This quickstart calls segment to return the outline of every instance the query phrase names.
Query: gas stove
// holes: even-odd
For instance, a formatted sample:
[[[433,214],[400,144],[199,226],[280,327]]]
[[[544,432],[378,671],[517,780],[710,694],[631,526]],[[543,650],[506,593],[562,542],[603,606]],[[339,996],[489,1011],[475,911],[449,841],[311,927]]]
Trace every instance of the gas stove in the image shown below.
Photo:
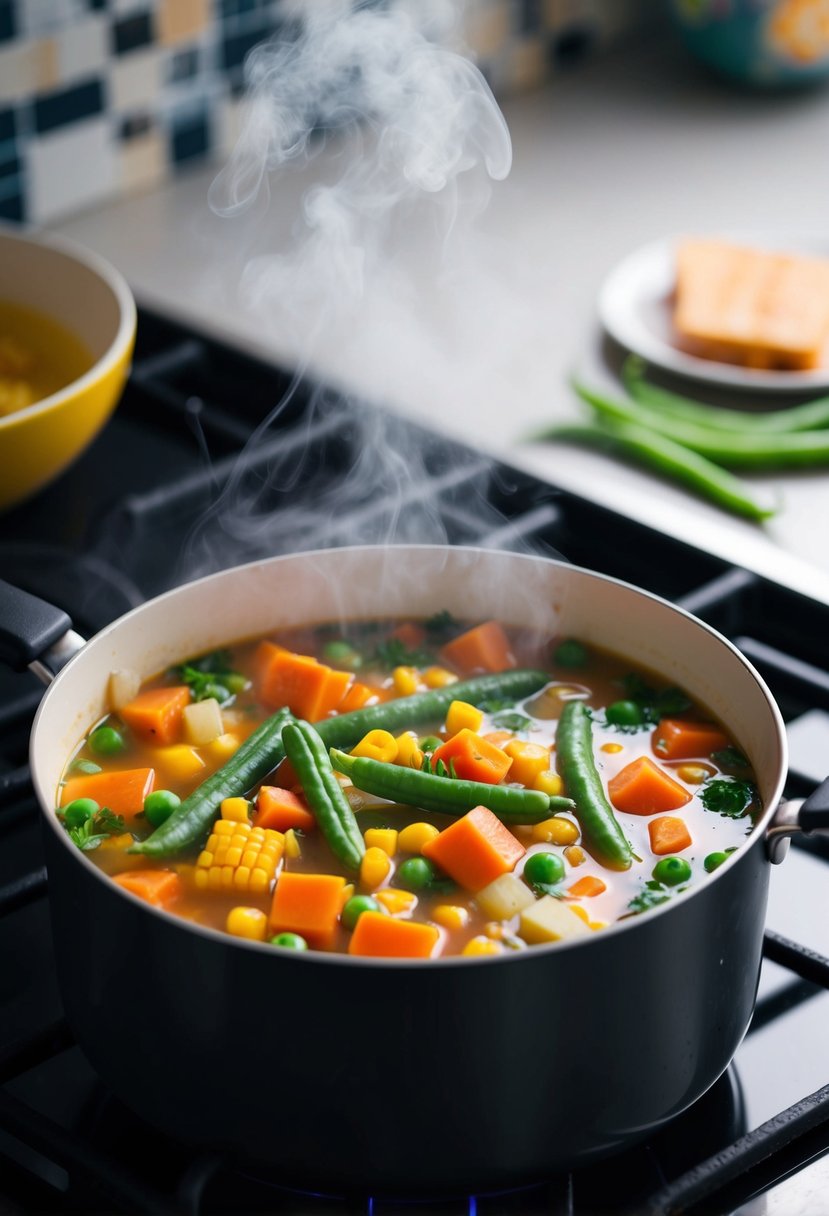
[[[192,577],[260,556],[349,543],[446,542],[557,555],[659,594],[710,622],[737,645],[767,680],[787,722],[793,758],[787,795],[805,795],[829,767],[829,607],[395,416],[392,412],[251,357],[162,316],[142,310],[133,372],[118,411],[90,449],[58,482],[4,517],[0,531],[0,575],[65,607],[79,631],[93,632],[143,600]],[[38,817],[26,763],[28,733],[42,691],[32,675],[1,672],[0,677],[0,1026],[0,1212],[254,1213],[403,1215],[576,1216],[715,1214],[747,1216],[829,1212],[829,926],[824,915],[829,849],[823,840],[800,841],[774,873],[758,1003],[751,1027],[730,1068],[699,1102],[649,1141],[602,1164],[504,1194],[390,1200],[372,1195],[324,1195],[285,1188],[275,1167],[256,1172],[234,1160],[184,1147],[142,1123],[108,1091],[72,1040],[56,987]]]

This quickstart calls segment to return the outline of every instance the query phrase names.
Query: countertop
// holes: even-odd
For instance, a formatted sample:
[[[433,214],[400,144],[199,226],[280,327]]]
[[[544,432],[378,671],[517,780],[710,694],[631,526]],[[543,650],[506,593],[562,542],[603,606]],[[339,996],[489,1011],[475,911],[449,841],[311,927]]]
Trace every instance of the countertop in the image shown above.
[[[829,471],[755,477],[757,488],[778,494],[782,509],[762,526],[740,520],[651,473],[577,447],[527,442],[527,437],[551,422],[584,416],[567,382],[575,367],[606,383],[614,362],[597,324],[596,297],[606,274],[633,249],[662,236],[683,232],[783,230],[797,236],[824,233],[829,185],[829,89],[779,94],[750,93],[714,80],[689,60],[669,36],[660,31],[578,65],[543,89],[501,100],[513,147],[513,169],[503,181],[489,182],[480,171],[460,177],[455,190],[424,197],[383,213],[357,261],[322,259],[324,276],[317,275],[313,249],[292,242],[312,188],[337,176],[342,166],[336,141],[271,182],[270,200],[233,219],[218,218],[208,207],[208,189],[220,166],[202,167],[144,194],[111,203],[57,224],[54,230],[96,249],[123,270],[139,301],[221,335],[279,363],[304,364],[328,381],[377,401],[570,489],[829,603]]]

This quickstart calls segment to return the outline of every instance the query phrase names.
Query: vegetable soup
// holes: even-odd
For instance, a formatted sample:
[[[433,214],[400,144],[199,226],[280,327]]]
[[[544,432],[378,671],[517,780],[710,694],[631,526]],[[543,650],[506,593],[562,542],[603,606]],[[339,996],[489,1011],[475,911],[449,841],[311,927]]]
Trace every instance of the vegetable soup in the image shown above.
[[[9,301],[0,300],[0,417],[28,407],[57,392],[85,374],[94,364],[93,356],[73,333],[49,316]]]
[[[421,958],[496,955],[581,938],[669,901],[722,864],[750,832],[761,809],[752,771],[723,726],[680,690],[618,658],[568,637],[545,641],[492,620],[462,623],[441,612],[428,620],[374,621],[294,629],[188,661],[143,684],[133,672],[115,671],[110,678],[110,714],[92,729],[65,770],[57,812],[73,843],[128,892],[190,921],[280,949],[337,951],[359,956]]]

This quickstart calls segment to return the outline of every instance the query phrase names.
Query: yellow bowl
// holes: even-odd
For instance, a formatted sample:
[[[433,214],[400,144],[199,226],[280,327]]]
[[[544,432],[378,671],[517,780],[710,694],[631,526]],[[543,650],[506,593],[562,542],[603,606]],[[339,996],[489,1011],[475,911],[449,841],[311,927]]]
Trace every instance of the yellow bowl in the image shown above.
[[[136,308],[130,289],[121,274],[99,256],[62,240],[4,230],[0,232],[0,300],[26,308],[55,321],[77,337],[92,355],[94,363],[86,373],[44,399],[0,418],[0,509],[6,508],[36,492],[63,471],[93,439],[118,403],[130,365],[136,331]]]

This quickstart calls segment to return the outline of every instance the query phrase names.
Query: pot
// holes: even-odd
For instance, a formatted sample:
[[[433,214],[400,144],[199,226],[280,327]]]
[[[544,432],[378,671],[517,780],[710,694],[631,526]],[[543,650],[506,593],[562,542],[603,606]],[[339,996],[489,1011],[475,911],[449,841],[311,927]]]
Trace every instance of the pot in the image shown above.
[[[550,559],[461,548],[402,546],[330,550],[283,557],[228,570],[168,592],[115,621],[80,649],[54,679],[36,715],[31,742],[32,773],[43,816],[52,921],[61,991],[71,1029],[100,1077],[127,1106],[174,1138],[277,1166],[282,1182],[320,1189],[405,1195],[512,1187],[600,1158],[648,1136],[699,1098],[726,1069],[750,1022],[759,977],[771,850],[779,860],[781,839],[797,829],[798,807],[778,808],[787,763],[782,717],[761,677],[726,638],[682,610],[631,585]],[[683,687],[724,722],[753,766],[765,811],[744,846],[703,882],[657,908],[580,941],[495,957],[408,962],[286,952],[235,939],[153,908],[116,886],[70,843],[54,812],[60,773],[79,740],[106,711],[107,679],[112,668],[132,668],[147,678],[177,660],[304,621],[430,614],[442,608],[464,618],[491,616],[592,642]],[[34,628],[29,611],[16,655],[46,674],[57,648],[57,666],[81,643],[62,619]],[[826,824],[826,813],[806,804],[799,826]]]

